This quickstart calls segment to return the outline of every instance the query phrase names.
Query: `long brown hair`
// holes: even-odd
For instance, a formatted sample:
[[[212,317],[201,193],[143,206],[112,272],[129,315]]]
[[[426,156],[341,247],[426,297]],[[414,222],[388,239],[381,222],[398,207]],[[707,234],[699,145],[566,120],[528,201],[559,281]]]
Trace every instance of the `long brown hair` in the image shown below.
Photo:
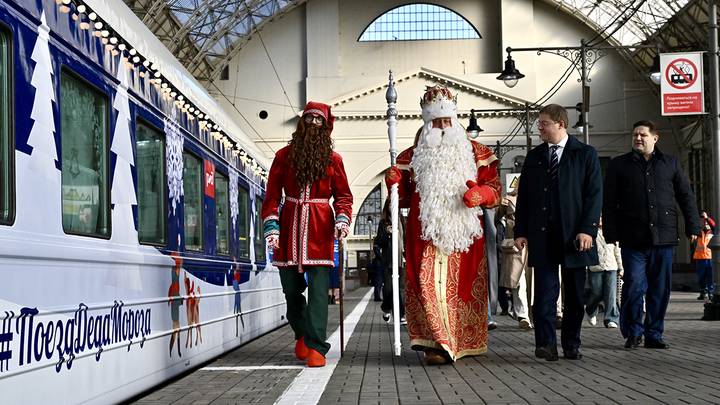
[[[296,172],[296,178],[300,187],[304,186],[326,176],[326,168],[330,165],[333,148],[333,142],[330,136],[330,132],[324,120],[321,127],[316,127],[311,125],[307,125],[302,117],[298,122],[297,128],[293,135],[289,143],[292,147],[290,153],[290,161]]]

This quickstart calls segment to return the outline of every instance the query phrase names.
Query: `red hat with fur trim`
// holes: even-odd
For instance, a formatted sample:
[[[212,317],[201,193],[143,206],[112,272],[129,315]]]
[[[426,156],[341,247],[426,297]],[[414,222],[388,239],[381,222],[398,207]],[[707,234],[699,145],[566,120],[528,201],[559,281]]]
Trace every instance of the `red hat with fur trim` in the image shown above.
[[[309,101],[306,105],[303,111],[302,116],[303,117],[309,114],[323,117],[331,133],[334,126],[335,117],[331,113],[331,108],[329,105],[319,102]]]

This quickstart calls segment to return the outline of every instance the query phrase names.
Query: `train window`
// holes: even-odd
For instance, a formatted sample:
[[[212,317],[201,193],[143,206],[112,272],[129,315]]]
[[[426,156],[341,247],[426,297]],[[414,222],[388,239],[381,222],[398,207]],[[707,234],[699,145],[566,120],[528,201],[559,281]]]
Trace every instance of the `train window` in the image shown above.
[[[248,202],[249,202],[247,190],[239,186],[238,191],[238,233],[239,237],[238,241],[239,251],[239,258],[250,258],[249,249],[249,227],[248,225],[249,221]]]
[[[11,87],[10,76],[10,42],[9,38],[4,31],[0,30],[0,182],[0,223],[8,224],[12,222],[13,216],[13,179],[12,172],[13,152],[10,121],[11,123],[10,91]]]
[[[68,73],[63,71],[61,82],[61,96],[60,109],[61,113],[62,157],[62,213],[63,229],[68,233],[92,236],[106,237],[110,236],[109,217],[109,197],[107,175],[107,130],[108,101],[107,97],[83,81]]]
[[[216,239],[217,253],[227,255],[229,254],[229,205],[228,177],[216,172],[215,177],[215,191],[216,213]]]
[[[138,209],[138,229],[139,239],[141,243],[165,245],[166,241],[166,214],[165,185],[165,139],[161,132],[139,121],[136,127],[136,154]]]
[[[183,156],[184,163],[183,174],[184,196],[184,218],[185,246],[187,250],[202,250],[203,246],[203,206],[202,202],[203,196],[202,189],[203,181],[203,168],[200,159],[186,152]]]
[[[255,248],[255,261],[266,261],[266,242],[264,236],[262,219],[261,212],[263,200],[257,197],[255,203],[256,204],[255,217],[255,232],[254,236]]]

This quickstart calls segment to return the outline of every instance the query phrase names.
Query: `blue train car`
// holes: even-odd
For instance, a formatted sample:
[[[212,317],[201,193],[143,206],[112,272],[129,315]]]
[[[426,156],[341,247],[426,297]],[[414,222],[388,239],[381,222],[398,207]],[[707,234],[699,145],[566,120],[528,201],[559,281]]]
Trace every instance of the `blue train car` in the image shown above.
[[[285,305],[276,270],[269,263],[259,217],[266,175],[264,159],[255,145],[122,2],[113,0],[0,0],[0,403],[109,403],[124,400],[285,323]]]

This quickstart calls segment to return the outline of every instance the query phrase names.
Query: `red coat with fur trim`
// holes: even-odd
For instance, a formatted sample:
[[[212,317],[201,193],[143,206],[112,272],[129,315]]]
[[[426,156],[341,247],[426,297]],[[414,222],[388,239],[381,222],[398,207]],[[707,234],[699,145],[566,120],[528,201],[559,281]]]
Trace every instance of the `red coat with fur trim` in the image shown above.
[[[270,169],[265,198],[261,213],[263,221],[278,220],[280,225],[279,238],[279,248],[273,251],[273,264],[278,267],[299,266],[334,266],[334,231],[336,222],[351,222],[353,200],[341,156],[333,151],[330,165],[326,168],[326,176],[303,188],[299,187],[289,157],[292,146],[286,146],[277,152]]]

